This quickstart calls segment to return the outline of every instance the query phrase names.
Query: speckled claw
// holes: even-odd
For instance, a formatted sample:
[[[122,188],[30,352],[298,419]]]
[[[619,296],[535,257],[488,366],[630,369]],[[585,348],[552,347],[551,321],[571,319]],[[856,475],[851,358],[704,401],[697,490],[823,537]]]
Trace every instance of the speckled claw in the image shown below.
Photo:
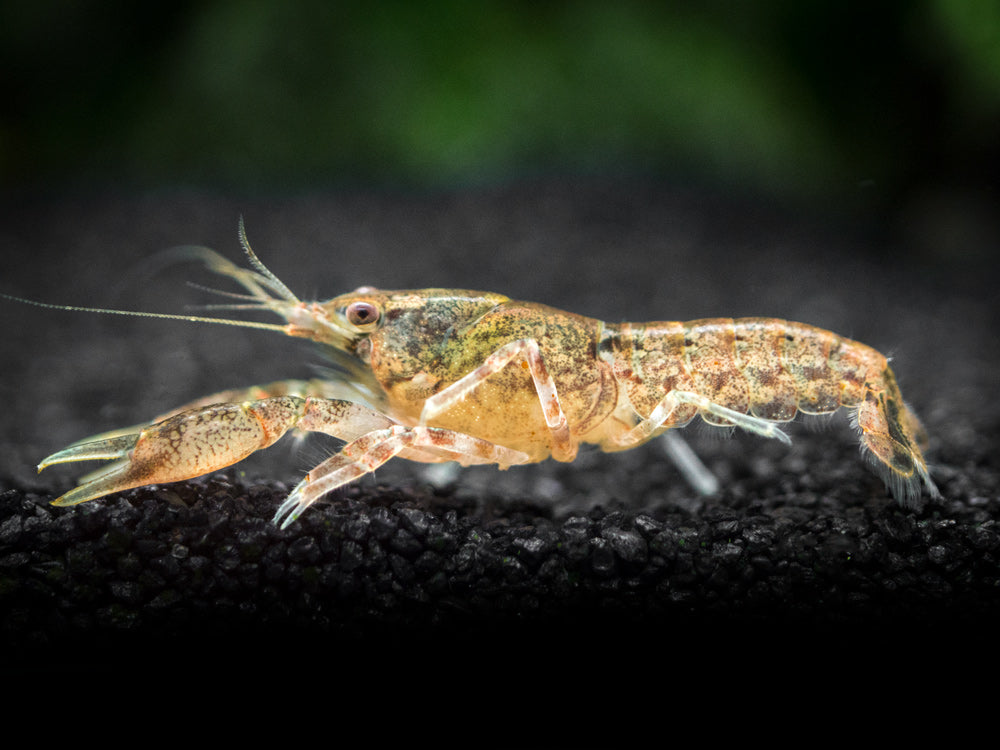
[[[82,478],[81,484],[55,500],[53,504],[59,506],[73,505],[95,499],[111,493],[145,485],[170,482],[193,478],[235,463],[255,451],[273,443],[297,422],[303,400],[289,397],[263,399],[255,402],[219,404],[180,413],[135,432],[72,445],[46,458],[38,467],[39,471],[58,463],[92,460],[112,460],[111,464]]]
[[[121,489],[123,477],[127,476],[129,464],[125,459],[138,441],[141,433],[134,433],[119,436],[114,438],[74,444],[45,458],[38,466],[39,472],[52,465],[83,460],[111,460],[115,462],[81,479],[82,484],[53,501],[54,506],[70,506],[101,497]]]
[[[81,442],[76,443],[47,457],[40,462],[37,468],[39,473],[49,466],[57,464],[85,460],[112,460],[124,457],[131,448],[133,448],[139,436],[138,432],[131,434],[122,435],[115,438]]]

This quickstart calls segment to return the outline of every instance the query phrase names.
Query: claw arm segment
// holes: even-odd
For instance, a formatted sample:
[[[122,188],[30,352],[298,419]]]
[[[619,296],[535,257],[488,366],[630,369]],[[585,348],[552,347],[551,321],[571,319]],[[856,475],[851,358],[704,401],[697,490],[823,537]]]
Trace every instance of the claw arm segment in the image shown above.
[[[80,485],[54,501],[57,506],[74,505],[115,492],[149,484],[158,484],[193,478],[234,464],[256,451],[270,446],[292,428],[324,432],[346,440],[352,440],[373,429],[393,424],[391,420],[366,407],[347,401],[287,396],[277,396],[239,403],[219,403],[175,414],[136,432],[73,445],[44,459],[39,466],[40,470],[57,463],[90,460],[109,460],[113,463],[83,478]]]
[[[553,456],[561,460],[571,460],[577,450],[572,442],[567,418],[561,406],[554,381],[546,367],[535,339],[520,339],[504,345],[487,357],[479,367],[426,400],[420,418],[420,424],[425,426],[432,420],[459,402],[481,383],[513,361],[521,358],[526,362],[536,390],[546,423],[552,433],[553,447]]]
[[[78,504],[114,492],[149,484],[169,482],[192,478],[237,462],[256,450],[271,445],[297,421],[296,399],[272,398],[243,404],[219,404],[178,414],[135,433],[74,445],[47,458],[40,464],[40,468],[57,463],[81,460],[115,460],[117,465],[95,475],[53,502],[59,506]]]

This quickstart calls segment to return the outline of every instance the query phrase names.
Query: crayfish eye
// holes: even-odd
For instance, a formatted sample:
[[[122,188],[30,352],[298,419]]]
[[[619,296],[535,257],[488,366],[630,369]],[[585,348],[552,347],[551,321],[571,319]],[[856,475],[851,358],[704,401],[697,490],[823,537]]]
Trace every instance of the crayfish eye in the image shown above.
[[[355,326],[362,327],[371,326],[378,322],[380,315],[379,309],[374,303],[363,301],[354,302],[347,306],[345,313],[347,319],[349,323]]]

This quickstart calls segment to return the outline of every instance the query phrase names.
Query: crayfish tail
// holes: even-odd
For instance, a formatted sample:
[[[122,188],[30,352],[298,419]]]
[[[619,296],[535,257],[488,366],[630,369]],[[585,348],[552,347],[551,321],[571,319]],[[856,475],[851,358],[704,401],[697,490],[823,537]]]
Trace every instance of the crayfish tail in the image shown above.
[[[921,448],[927,444],[927,436],[918,418],[903,401],[891,369],[887,367],[881,379],[880,388],[868,388],[863,399],[852,414],[852,421],[859,431],[862,452],[883,480],[894,497],[904,506],[912,507],[920,498],[923,485],[932,498],[941,498],[941,493],[931,479]]]

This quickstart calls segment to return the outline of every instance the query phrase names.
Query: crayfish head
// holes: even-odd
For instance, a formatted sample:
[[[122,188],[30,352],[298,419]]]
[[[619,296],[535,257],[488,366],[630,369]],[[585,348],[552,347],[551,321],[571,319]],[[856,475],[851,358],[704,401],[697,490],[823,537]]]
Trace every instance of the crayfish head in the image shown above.
[[[454,289],[382,290],[371,287],[362,287],[352,292],[313,306],[306,311],[311,320],[303,324],[310,331],[292,335],[306,335],[352,355],[370,367],[372,374],[386,388],[401,381],[413,381],[430,385],[445,379],[449,361],[448,350],[461,344],[463,332],[483,315],[509,300],[500,294]],[[290,322],[294,327],[298,322],[290,318]]]

